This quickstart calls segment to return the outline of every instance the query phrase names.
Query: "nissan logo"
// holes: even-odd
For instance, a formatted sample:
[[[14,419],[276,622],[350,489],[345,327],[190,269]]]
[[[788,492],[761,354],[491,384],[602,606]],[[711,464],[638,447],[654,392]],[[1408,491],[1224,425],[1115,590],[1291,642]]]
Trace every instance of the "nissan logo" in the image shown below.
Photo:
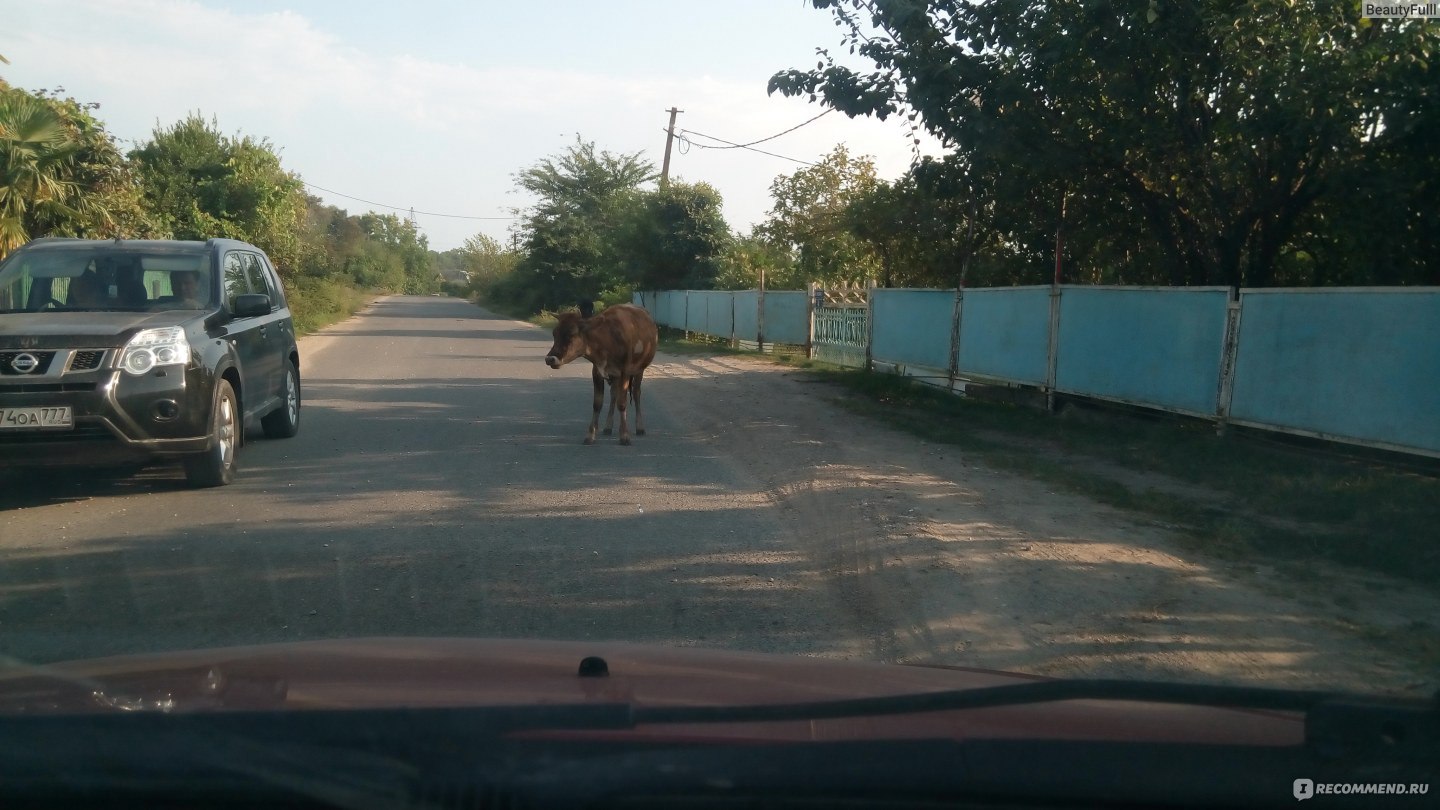
[[[33,372],[39,365],[39,360],[33,355],[29,353],[22,353],[11,359],[11,366],[14,371],[21,374],[27,374]]]

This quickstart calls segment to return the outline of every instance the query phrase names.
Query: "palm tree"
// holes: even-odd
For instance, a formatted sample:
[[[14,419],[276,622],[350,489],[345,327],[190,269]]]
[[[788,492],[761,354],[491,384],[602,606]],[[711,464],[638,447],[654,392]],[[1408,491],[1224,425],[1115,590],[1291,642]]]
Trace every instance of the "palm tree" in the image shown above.
[[[40,215],[46,218],[78,216],[79,212],[73,204],[78,202],[79,186],[70,177],[70,167],[81,146],[72,136],[63,119],[54,108],[37,98],[17,90],[0,90],[0,258],[29,240],[27,222]]]

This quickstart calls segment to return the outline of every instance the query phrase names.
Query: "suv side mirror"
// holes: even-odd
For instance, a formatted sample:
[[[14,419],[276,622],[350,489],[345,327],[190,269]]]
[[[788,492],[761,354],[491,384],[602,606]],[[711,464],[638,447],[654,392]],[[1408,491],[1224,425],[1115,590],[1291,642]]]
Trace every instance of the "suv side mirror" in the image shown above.
[[[232,308],[236,317],[250,317],[266,315],[272,311],[272,305],[269,296],[264,294],[243,294],[236,297],[233,301]]]

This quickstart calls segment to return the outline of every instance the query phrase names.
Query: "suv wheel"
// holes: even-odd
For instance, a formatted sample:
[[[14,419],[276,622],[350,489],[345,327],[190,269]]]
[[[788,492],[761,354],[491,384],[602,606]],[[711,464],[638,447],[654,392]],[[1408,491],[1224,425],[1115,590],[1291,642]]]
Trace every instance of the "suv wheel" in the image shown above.
[[[279,408],[262,418],[261,423],[266,436],[270,438],[291,438],[298,432],[301,401],[299,376],[293,362],[287,359],[285,385],[282,402]]]
[[[186,459],[184,463],[187,480],[192,487],[215,487],[231,483],[236,469],[235,458],[241,435],[237,401],[230,383],[222,378],[217,384],[216,402],[213,411],[211,434],[213,445],[209,450]]]

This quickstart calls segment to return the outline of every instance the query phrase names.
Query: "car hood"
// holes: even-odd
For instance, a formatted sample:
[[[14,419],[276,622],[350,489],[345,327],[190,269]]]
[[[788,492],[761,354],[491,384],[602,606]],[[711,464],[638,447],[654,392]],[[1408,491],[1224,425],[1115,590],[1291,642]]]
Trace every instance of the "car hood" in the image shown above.
[[[208,312],[170,310],[141,312],[85,311],[67,312],[61,311],[14,313],[0,315],[0,349],[35,348],[102,348],[122,346],[136,333],[143,329],[181,325],[206,317]]]
[[[618,643],[406,638],[320,641],[112,658],[0,669],[0,715],[138,711],[193,712],[275,710],[320,710],[616,704],[649,707],[745,706],[808,703],[1005,686],[1046,680],[1032,676],[976,669],[897,665]],[[692,736],[779,740],[846,740],[954,737],[1111,740],[1290,746],[1304,741],[1304,719],[1297,713],[1229,709],[1129,701],[1065,700],[1054,702],[898,715],[637,728],[631,734],[652,734],[670,739]],[[582,659],[601,657],[609,670],[605,677],[579,677]]]

